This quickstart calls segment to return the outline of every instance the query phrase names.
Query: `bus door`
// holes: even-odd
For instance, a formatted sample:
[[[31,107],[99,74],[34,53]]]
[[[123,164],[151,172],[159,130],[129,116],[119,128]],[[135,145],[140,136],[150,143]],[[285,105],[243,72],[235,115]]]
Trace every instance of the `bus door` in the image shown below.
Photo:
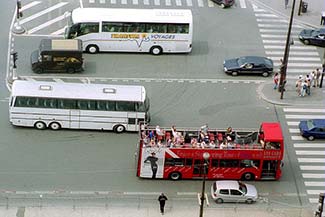
[[[138,126],[136,122],[137,118],[137,117],[136,113],[131,113],[130,111],[127,115],[127,130],[130,131],[136,131],[138,128]]]
[[[261,179],[268,180],[274,180],[276,177],[277,167],[278,161],[276,160],[264,160],[263,163],[262,168]]]
[[[80,127],[80,110],[70,110],[70,121],[69,119],[70,124],[70,128],[79,129]]]
[[[195,159],[194,161],[193,172],[192,174],[193,178],[197,177],[197,178],[205,176],[204,175],[204,160],[202,159]],[[209,166],[207,163],[205,174],[208,175],[208,170],[209,172],[208,166]]]

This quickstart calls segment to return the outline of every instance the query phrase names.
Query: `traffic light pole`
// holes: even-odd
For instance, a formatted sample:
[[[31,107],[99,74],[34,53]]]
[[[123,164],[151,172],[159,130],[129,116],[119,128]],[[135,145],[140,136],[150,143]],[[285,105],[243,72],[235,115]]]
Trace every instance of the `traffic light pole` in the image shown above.
[[[280,99],[283,99],[283,96],[285,88],[286,80],[286,76],[288,61],[289,56],[291,32],[293,20],[294,11],[295,5],[295,1],[297,0],[293,0],[292,8],[291,13],[288,30],[285,49],[283,60],[280,67],[280,80],[279,85]]]

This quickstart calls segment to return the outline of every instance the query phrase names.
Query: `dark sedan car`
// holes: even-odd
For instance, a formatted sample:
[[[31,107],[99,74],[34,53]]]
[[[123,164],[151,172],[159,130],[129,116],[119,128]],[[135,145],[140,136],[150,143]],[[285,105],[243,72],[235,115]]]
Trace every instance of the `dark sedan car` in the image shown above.
[[[219,5],[223,8],[230,7],[235,3],[235,0],[211,0],[214,2]]]
[[[273,62],[272,60],[265,57],[255,56],[246,56],[242,57],[225,60],[223,64],[224,68],[224,72],[231,75],[236,76],[239,74],[261,74],[265,77],[269,76],[273,71]]]
[[[311,120],[306,120],[300,121],[299,126],[301,136],[302,136],[308,139],[309,140],[313,140],[316,138],[321,138],[325,139],[325,119],[313,119]],[[325,148],[325,145],[324,146]]]
[[[325,29],[305,29],[301,31],[299,35],[299,38],[304,44],[309,45],[314,45],[318,46],[325,47]]]

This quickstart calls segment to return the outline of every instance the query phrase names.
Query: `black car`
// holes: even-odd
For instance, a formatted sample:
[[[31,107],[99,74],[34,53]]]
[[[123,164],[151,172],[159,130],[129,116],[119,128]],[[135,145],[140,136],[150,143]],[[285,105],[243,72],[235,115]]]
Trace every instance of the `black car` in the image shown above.
[[[211,0],[214,2],[219,5],[223,8],[229,7],[233,5],[235,1],[236,0]]]
[[[273,71],[273,62],[272,60],[265,57],[255,56],[244,56],[242,57],[225,60],[223,64],[224,68],[224,72],[231,75],[236,76],[239,74],[261,74],[265,77],[269,76]]]
[[[324,28],[322,29],[305,29],[300,32],[299,37],[299,38],[304,44],[309,45],[315,45],[323,47],[325,47],[325,30]]]

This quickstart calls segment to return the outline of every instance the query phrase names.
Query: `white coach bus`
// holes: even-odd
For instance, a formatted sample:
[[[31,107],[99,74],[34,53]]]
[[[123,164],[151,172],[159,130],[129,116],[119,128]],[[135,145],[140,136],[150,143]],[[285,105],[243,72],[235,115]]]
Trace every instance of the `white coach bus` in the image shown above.
[[[62,128],[81,129],[108,130],[112,130],[118,133],[125,131],[139,131],[139,122],[149,122],[150,117],[149,110],[149,99],[147,98],[145,88],[141,86],[117,85],[97,84],[68,83],[31,81],[17,80],[13,83],[9,105],[10,121],[13,125],[19,126],[34,127],[38,129],[44,129],[49,128],[53,130],[58,130]]]
[[[155,55],[163,53],[190,53],[192,48],[193,26],[192,10],[182,9],[184,10],[164,9],[130,9],[96,8],[78,8],[72,11],[69,25],[65,31],[65,37],[70,40],[75,38],[83,40],[83,50],[92,53],[96,53],[102,51],[125,52],[149,52]]]

